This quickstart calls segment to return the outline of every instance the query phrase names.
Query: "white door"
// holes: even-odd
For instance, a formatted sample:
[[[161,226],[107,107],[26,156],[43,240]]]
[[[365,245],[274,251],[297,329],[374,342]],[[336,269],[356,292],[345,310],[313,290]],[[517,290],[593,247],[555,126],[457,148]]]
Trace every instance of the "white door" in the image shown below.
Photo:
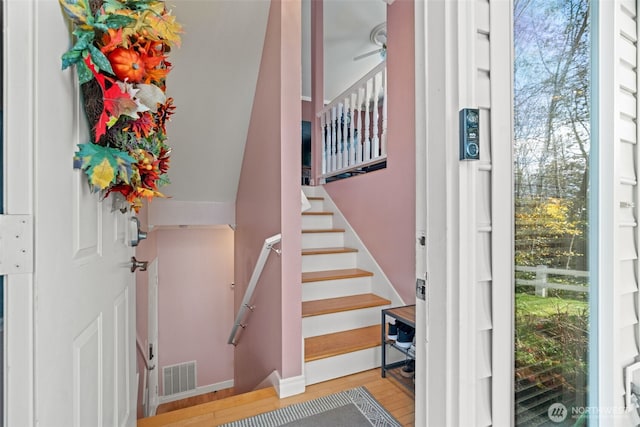
[[[70,47],[70,35],[56,0],[4,0],[5,31],[5,119],[7,214],[32,214],[34,225],[34,273],[8,275],[7,281],[8,294],[7,333],[7,404],[6,425],[59,427],[74,426],[135,426],[135,292],[134,276],[129,269],[133,250],[126,245],[126,230],[130,216],[111,209],[111,200],[102,201],[99,195],[90,193],[83,173],[72,169],[72,157],[77,145],[88,141],[88,129],[84,119],[75,75],[69,70],[61,71],[60,55]]]
[[[148,271],[148,334],[149,350],[148,354],[149,374],[149,411],[148,416],[154,415],[159,404],[158,385],[158,291],[158,263],[156,258],[149,264]]]

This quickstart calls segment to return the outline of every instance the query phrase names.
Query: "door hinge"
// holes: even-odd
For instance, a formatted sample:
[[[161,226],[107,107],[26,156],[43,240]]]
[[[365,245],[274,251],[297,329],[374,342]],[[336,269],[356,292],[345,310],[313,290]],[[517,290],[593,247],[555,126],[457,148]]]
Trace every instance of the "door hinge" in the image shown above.
[[[0,215],[0,275],[33,273],[34,255],[33,244],[34,246],[33,231],[33,215]]]

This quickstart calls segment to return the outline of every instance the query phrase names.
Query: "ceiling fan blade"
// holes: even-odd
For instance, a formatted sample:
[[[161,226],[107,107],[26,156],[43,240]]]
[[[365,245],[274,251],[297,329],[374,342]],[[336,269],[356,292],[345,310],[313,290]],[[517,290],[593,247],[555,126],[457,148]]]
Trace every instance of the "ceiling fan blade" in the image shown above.
[[[357,56],[352,59],[356,60],[356,61],[373,55],[381,52],[385,50],[383,47],[363,54]]]

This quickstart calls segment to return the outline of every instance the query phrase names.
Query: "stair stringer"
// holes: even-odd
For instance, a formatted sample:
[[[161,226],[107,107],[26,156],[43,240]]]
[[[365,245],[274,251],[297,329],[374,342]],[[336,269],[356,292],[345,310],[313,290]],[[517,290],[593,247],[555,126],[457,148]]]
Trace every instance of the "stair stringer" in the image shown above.
[[[356,257],[357,267],[374,273],[371,283],[371,292],[387,299],[391,300],[391,306],[401,306],[406,304],[384,272],[345,217],[326,191],[323,186],[303,186],[304,193],[309,196],[323,197],[325,209],[334,212],[333,219],[333,228],[342,228],[345,230],[344,237],[344,245],[358,250]]]

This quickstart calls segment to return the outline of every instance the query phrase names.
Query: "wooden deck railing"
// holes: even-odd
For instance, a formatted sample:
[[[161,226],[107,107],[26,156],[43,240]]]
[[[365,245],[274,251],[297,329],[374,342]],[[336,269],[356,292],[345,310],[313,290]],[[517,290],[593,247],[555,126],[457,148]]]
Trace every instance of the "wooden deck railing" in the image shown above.
[[[589,277],[589,271],[573,270],[569,270],[554,268],[550,268],[544,265],[540,265],[535,267],[523,266],[515,266],[515,271],[535,273],[535,279],[520,279],[516,278],[515,282],[516,286],[534,286],[536,289],[536,295],[546,297],[547,289],[553,289],[576,292],[589,293],[589,285],[573,285],[548,282],[548,276],[553,275],[579,277]]]

